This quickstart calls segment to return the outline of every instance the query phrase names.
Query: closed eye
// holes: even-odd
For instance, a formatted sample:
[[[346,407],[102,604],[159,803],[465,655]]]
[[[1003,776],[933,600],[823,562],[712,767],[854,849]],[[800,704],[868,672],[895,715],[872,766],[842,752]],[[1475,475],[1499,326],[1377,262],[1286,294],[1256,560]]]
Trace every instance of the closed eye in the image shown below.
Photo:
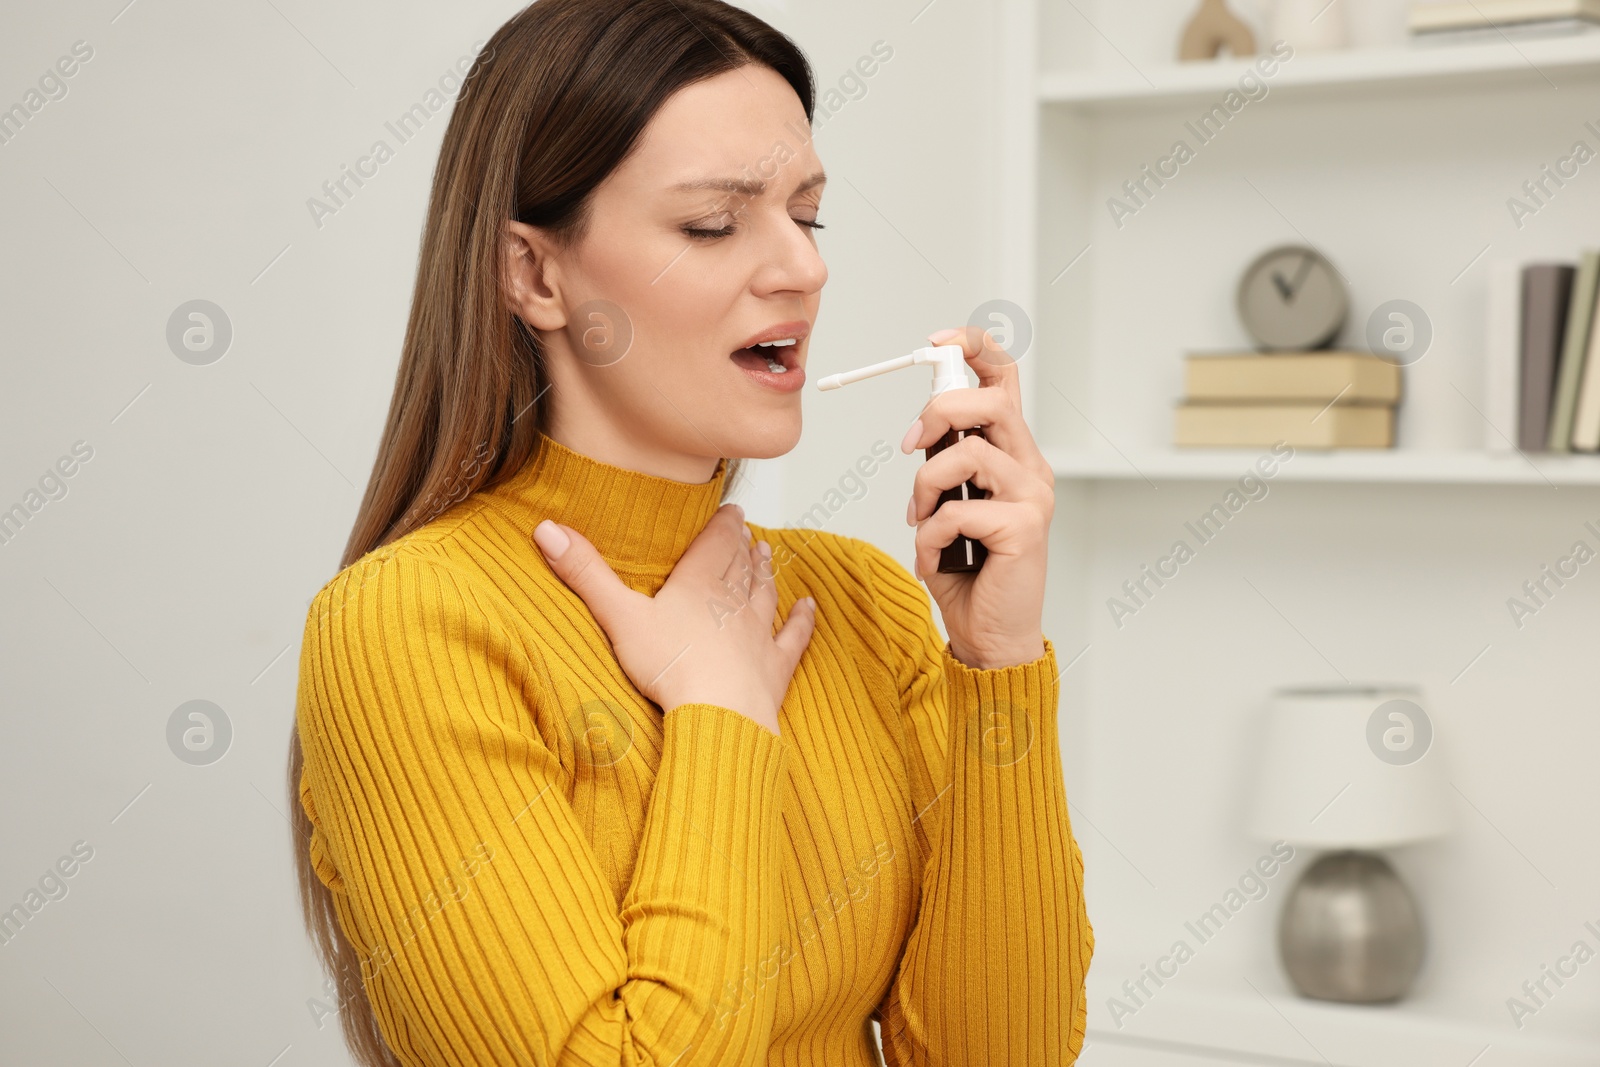
[[[736,232],[737,226],[730,225],[715,229],[684,227],[681,232],[692,238],[707,240],[714,240],[729,236]],[[793,219],[796,224],[816,231],[825,228],[824,224],[813,220]]]

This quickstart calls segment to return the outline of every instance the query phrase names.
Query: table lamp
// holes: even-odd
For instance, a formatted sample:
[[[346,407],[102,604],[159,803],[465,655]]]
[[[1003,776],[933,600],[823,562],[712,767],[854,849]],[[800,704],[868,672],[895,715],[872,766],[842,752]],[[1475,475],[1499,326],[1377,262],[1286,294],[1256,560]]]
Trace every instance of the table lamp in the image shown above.
[[[1426,936],[1416,900],[1387,860],[1375,850],[1444,834],[1451,826],[1446,770],[1420,690],[1404,685],[1278,689],[1271,700],[1249,829],[1254,837],[1327,850],[1300,878],[1283,907],[1278,926],[1278,955],[1296,991],[1305,997],[1354,1003],[1396,1001],[1407,993],[1422,963]]]

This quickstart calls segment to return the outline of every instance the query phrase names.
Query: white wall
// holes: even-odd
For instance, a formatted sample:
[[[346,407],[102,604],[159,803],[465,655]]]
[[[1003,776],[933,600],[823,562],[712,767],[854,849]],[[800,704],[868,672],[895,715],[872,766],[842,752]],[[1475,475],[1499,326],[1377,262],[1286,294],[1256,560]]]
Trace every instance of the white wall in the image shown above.
[[[0,416],[0,505],[10,507],[80,440],[93,454],[0,554],[0,643],[7,739],[0,751],[6,830],[0,854],[0,907],[17,902],[80,840],[94,853],[13,941],[0,947],[0,1030],[4,1062],[337,1064],[346,1060],[335,1021],[317,1027],[307,1002],[323,991],[293,895],[283,779],[300,633],[309,596],[333,573],[371,464],[399,353],[429,179],[446,119],[442,112],[318,229],[304,203],[518,6],[510,3],[208,4],[186,0],[33,6],[8,12],[0,39],[0,105],[9,106],[79,40],[94,53],[12,141],[0,145],[0,307],[5,327]],[[832,272],[812,350],[817,375],[906,352],[989,297],[992,165],[967,150],[989,127],[994,12],[970,0],[886,4],[765,2],[750,7],[798,40],[827,88],[883,39],[895,55],[819,129],[817,147],[831,175],[820,242]],[[926,398],[920,373],[806,397],[807,434],[793,455],[761,467],[752,518],[782,524],[807,511],[881,438],[894,447]],[[898,454],[827,527],[875,541],[909,563],[910,532],[901,521],[916,461]],[[164,338],[173,309],[197,297],[220,305],[234,328],[227,355],[206,367],[180,362]],[[220,705],[234,732],[225,758],[208,767],[180,763],[165,739],[169,716],[194,698]]]

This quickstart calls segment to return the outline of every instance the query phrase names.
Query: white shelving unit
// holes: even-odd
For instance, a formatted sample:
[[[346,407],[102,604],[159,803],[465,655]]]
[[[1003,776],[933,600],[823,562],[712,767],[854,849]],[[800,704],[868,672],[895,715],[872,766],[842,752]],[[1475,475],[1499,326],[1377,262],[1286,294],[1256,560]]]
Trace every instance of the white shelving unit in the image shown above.
[[[1087,1067],[1195,1067],[1199,1064],[1268,1067],[1350,1067],[1361,1063],[1450,1064],[1484,1067],[1501,1064],[1517,1067],[1588,1067],[1595,1062],[1593,1044],[1525,1033],[1508,1034],[1482,1020],[1442,1016],[1424,1005],[1366,1007],[1300,1000],[1282,988],[1262,987],[1258,993],[1245,986],[1231,994],[1214,989],[1172,990],[1172,1000],[1153,999],[1148,1012],[1162,1014],[1158,1025],[1146,1025],[1146,1033],[1136,1033],[1131,1023],[1124,1029],[1090,1029],[1089,1050],[1079,1060]]]
[[[1600,62],[1600,32],[1564,38],[1458,45],[1398,46],[1296,56],[1274,80],[1285,92],[1341,94],[1391,93],[1463,86],[1512,85],[1543,81],[1546,73],[1588,69]],[[1233,88],[1252,61],[1223,59],[1213,63],[1086,71],[1047,71],[1037,80],[1040,101],[1088,110],[1155,105],[1218,94]]]
[[[1274,478],[1290,481],[1350,482],[1469,485],[1600,486],[1600,456],[1523,453],[1494,454],[1463,451],[1428,452],[1384,449],[1319,451],[1299,449],[1290,461],[1281,464]],[[1131,454],[1046,448],[1046,454],[1059,478],[1098,481],[1232,481],[1251,469],[1262,450],[1238,449],[1193,449]]]
[[[1574,857],[1572,840],[1593,840],[1600,791],[1582,753],[1598,747],[1600,577],[1571,582],[1533,624],[1514,629],[1504,607],[1525,581],[1600,523],[1600,457],[1486,451],[1482,323],[1487,264],[1501,257],[1571,258],[1600,239],[1600,159],[1588,164],[1519,228],[1505,202],[1581,139],[1600,150],[1600,37],[1414,48],[1397,39],[1335,53],[1296,52],[1216,137],[1198,145],[1187,124],[1238,85],[1246,60],[1176,65],[1169,56],[1193,3],[1004,0],[997,214],[1000,291],[1029,312],[1034,338],[1022,362],[1027,418],[1057,477],[1046,625],[1062,660],[1062,753],[1098,944],[1090,975],[1088,1067],[1333,1063],[1346,1067],[1600,1064],[1600,987],[1591,976],[1518,1031],[1504,1001],[1577,936],[1600,882],[1600,860]],[[1389,851],[1421,902],[1430,939],[1424,971],[1408,1000],[1376,1009],[1298,999],[1279,973],[1271,938],[1289,876],[1133,1018],[1117,1026],[1107,1004],[1266,848],[1246,836],[1242,820],[1258,716],[1274,687],[1341,681],[1413,681],[1427,693],[1460,802],[1458,828],[1445,840]],[[1340,345],[1362,346],[1366,316],[1387,299],[1411,299],[1432,317],[1434,347],[1407,370],[1394,450],[1296,451],[1255,499],[1129,616],[1107,610],[1243,474],[1267,449],[1177,449],[1170,444],[1185,352],[1247,345],[1232,309],[1238,273],[1263,248],[1289,242],[1315,245],[1347,278],[1352,314]],[[1106,202],[1182,138],[1195,156],[1119,223]],[[1529,753],[1519,729],[1560,741]],[[1389,24],[1402,26],[1405,0],[1368,0],[1391,8]]]

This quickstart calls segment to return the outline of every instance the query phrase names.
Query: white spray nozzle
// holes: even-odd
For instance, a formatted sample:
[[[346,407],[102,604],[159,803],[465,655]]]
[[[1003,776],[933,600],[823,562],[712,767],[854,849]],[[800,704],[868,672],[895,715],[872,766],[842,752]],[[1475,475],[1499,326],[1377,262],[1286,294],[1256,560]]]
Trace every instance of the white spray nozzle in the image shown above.
[[[966,377],[964,349],[959,344],[921,347],[909,354],[865,367],[824,377],[818,381],[818,389],[830,390],[876,375],[913,366],[934,366],[931,394],[935,395],[953,389],[970,387]]]

